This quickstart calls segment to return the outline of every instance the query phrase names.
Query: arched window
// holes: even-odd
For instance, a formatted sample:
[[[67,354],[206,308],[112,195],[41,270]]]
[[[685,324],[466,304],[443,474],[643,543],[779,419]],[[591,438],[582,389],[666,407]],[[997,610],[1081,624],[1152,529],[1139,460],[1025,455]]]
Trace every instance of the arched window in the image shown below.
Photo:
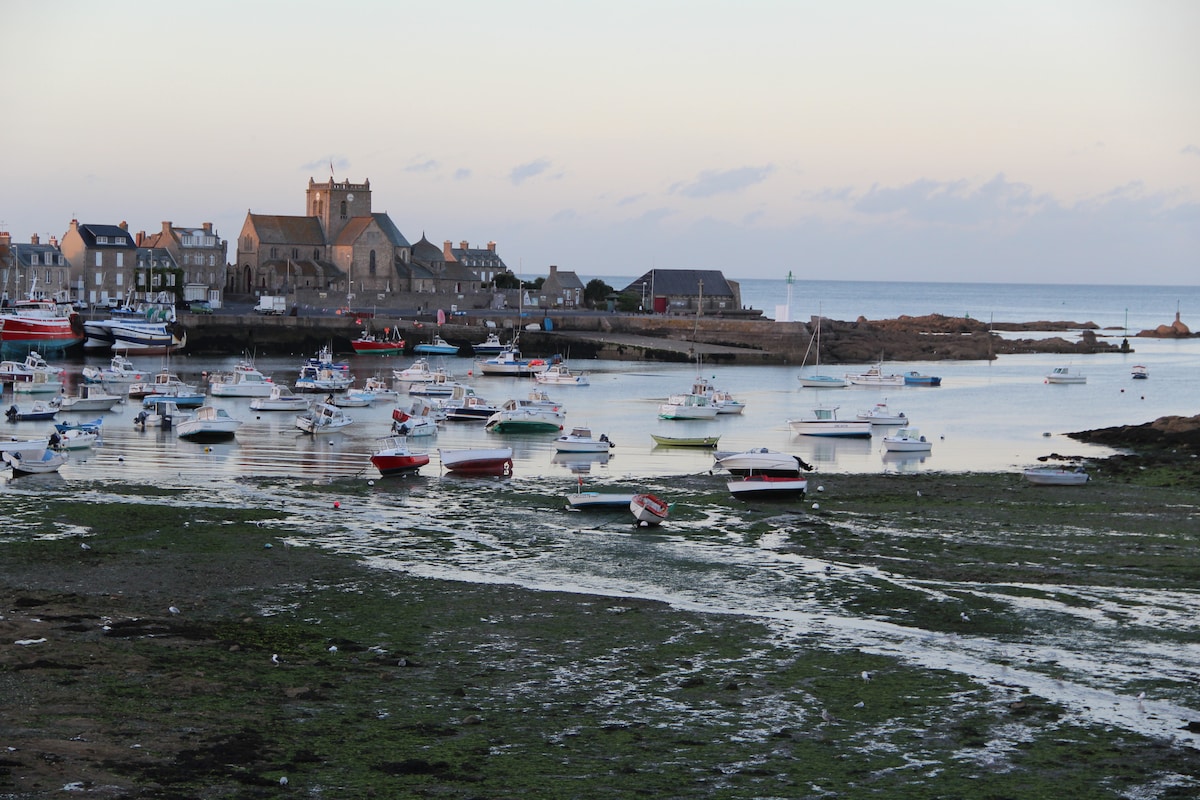
[[[369,254],[369,274],[373,276],[377,275],[376,274],[376,250],[371,250]]]
[[[347,203],[343,200],[340,204],[340,215],[343,219],[347,217]]]

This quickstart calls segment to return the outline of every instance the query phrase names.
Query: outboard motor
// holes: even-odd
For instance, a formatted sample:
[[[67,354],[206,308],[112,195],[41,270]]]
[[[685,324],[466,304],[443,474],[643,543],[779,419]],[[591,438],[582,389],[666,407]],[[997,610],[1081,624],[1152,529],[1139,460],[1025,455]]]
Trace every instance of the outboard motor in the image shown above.
[[[6,416],[11,420],[13,420],[17,417],[18,413],[18,409],[16,405],[12,405],[6,412]]]

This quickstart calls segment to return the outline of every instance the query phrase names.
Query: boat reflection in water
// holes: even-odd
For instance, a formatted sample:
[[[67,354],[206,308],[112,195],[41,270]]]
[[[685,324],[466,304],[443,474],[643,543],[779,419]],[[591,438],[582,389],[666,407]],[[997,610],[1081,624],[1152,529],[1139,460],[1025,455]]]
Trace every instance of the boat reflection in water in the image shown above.
[[[559,467],[565,468],[574,474],[589,474],[594,466],[606,466],[612,455],[608,452],[581,453],[561,452],[556,452],[551,458],[551,463]]]
[[[798,435],[793,438],[794,449],[800,451],[806,460],[816,465],[832,467],[836,465],[840,469],[854,469],[854,465],[865,465],[873,457],[875,449],[871,438],[813,437]]]
[[[886,451],[881,454],[885,472],[920,472],[919,467],[932,457],[930,452],[922,452]]]

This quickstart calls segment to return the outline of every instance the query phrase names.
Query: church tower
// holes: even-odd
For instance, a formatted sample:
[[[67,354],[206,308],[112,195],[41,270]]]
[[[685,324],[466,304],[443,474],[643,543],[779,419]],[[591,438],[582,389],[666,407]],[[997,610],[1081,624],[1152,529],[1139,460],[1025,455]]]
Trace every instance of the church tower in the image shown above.
[[[370,216],[372,212],[371,196],[369,179],[363,183],[353,183],[346,181],[336,181],[331,177],[326,183],[317,183],[310,179],[306,195],[306,216],[318,218],[323,229],[327,246],[332,245],[342,230],[352,217]]]

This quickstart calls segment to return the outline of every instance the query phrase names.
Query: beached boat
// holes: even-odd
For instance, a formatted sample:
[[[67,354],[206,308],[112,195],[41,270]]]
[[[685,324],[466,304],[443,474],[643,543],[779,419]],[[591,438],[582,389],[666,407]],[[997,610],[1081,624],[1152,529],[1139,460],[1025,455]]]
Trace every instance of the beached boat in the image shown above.
[[[933,443],[913,428],[903,428],[881,438],[886,451],[893,452],[931,452]]]
[[[242,421],[230,416],[225,409],[212,406],[200,406],[192,417],[176,424],[174,428],[178,437],[200,441],[212,441],[228,439],[234,437],[238,428],[242,425]]]
[[[102,384],[91,384],[85,383],[78,386],[77,393],[72,396],[64,396],[58,401],[60,408],[64,411],[108,411],[113,409],[117,404],[123,400],[123,396],[109,393]]]
[[[1035,485],[1047,485],[1064,486],[1085,485],[1089,480],[1089,474],[1081,467],[1064,468],[1054,467],[1037,467],[1023,470],[1023,475],[1028,482]]]
[[[355,354],[364,355],[393,356],[402,354],[405,346],[405,341],[401,338],[399,328],[384,328],[384,336],[377,336],[365,328],[358,338],[350,342]]]
[[[666,402],[659,405],[658,410],[658,415],[660,419],[679,420],[693,419],[708,420],[715,419],[718,413],[717,407],[711,403],[706,396],[689,393],[682,393],[669,396]]]
[[[894,425],[906,425],[909,421],[905,413],[892,411],[885,402],[879,402],[870,409],[857,413],[857,419],[867,421],[873,425],[887,426]]]
[[[564,361],[549,366],[544,371],[533,373],[534,380],[540,384],[576,386],[589,386],[590,381],[586,374],[573,372]]]
[[[941,382],[941,377],[921,373],[917,371],[910,371],[903,374],[905,385],[928,386],[940,386]]]
[[[426,355],[457,355],[459,347],[449,343],[439,335],[434,335],[430,342],[417,344],[413,349],[414,353]]]
[[[628,509],[635,495],[631,493],[587,491],[567,494],[565,499],[569,508],[577,510],[601,510]]]
[[[484,342],[478,343],[472,345],[473,351],[476,355],[494,355],[503,351],[506,347],[499,338],[498,334],[493,332],[488,334]]]
[[[810,337],[809,346],[815,353],[815,372],[806,375],[802,373],[798,378],[800,385],[806,388],[846,388],[849,384],[845,378],[828,375],[820,374],[820,353],[821,323],[822,317],[817,315],[814,337]],[[808,351],[806,351],[802,365],[807,362]]]
[[[749,475],[754,474],[776,476],[796,475],[802,470],[811,470],[812,466],[803,461],[800,457],[764,448],[759,448],[740,452],[716,454],[715,465],[736,475]]]
[[[52,420],[58,413],[58,407],[45,401],[37,400],[29,407],[20,407],[14,403],[5,412],[6,417],[10,422],[39,421]]]
[[[306,434],[327,434],[335,432],[353,423],[353,419],[347,415],[338,407],[323,402],[313,406],[306,412],[296,417],[295,426]]]
[[[727,482],[727,488],[736,497],[744,500],[753,498],[792,499],[805,496],[808,481],[797,473],[789,475],[750,474]]]
[[[1086,383],[1086,376],[1078,371],[1074,371],[1071,367],[1056,367],[1050,373],[1045,376],[1045,383],[1050,384],[1082,384]]]
[[[872,425],[869,421],[855,420],[838,420],[837,415],[838,406],[814,407],[810,416],[798,419],[789,419],[788,423],[794,433],[801,435],[835,437],[870,437]]]
[[[0,454],[8,452],[17,453],[26,458],[40,457],[43,451],[50,446],[46,438],[30,439],[10,438],[0,440]]]
[[[667,436],[656,434],[650,434],[656,445],[667,446],[684,447],[715,448],[719,442],[720,436],[702,436],[696,437],[674,436]]]
[[[450,450],[439,448],[438,452],[442,467],[451,472],[479,474],[510,474],[512,469],[512,448],[503,448]]]
[[[256,411],[304,411],[309,407],[310,401],[293,393],[287,385],[272,383],[271,392],[268,397],[258,397],[251,400],[249,407]]]
[[[898,386],[905,384],[905,377],[900,374],[884,373],[881,361],[859,373],[848,373],[844,376],[851,384],[873,386]]]
[[[485,430],[492,433],[549,432],[562,431],[565,413],[555,406],[548,406],[522,399],[510,399],[504,403],[498,411],[488,418],[485,424]]]
[[[1131,378],[1136,380],[1141,379],[1149,379],[1149,368],[1143,365],[1136,365],[1131,368]]]
[[[658,526],[667,519],[670,509],[670,505],[654,495],[645,493],[634,494],[629,503],[629,508],[639,526]]]
[[[209,377],[210,391],[213,396],[222,397],[248,397],[255,398],[270,397],[274,385],[273,381],[247,361],[242,361],[237,364],[230,373],[215,373]]]
[[[14,475],[22,475],[43,474],[57,471],[67,460],[67,454],[47,448],[43,445],[43,451],[38,454],[30,454],[17,450],[5,450],[0,453],[0,458],[11,467]]]
[[[376,448],[370,457],[371,462],[383,476],[388,476],[412,473],[428,463],[430,459],[428,453],[415,453],[411,451],[404,436],[390,436],[379,439]]]
[[[555,451],[562,453],[606,453],[615,445],[608,438],[606,434],[602,434],[599,438],[594,438],[591,429],[584,427],[574,427],[571,431],[558,437],[554,443]]]

